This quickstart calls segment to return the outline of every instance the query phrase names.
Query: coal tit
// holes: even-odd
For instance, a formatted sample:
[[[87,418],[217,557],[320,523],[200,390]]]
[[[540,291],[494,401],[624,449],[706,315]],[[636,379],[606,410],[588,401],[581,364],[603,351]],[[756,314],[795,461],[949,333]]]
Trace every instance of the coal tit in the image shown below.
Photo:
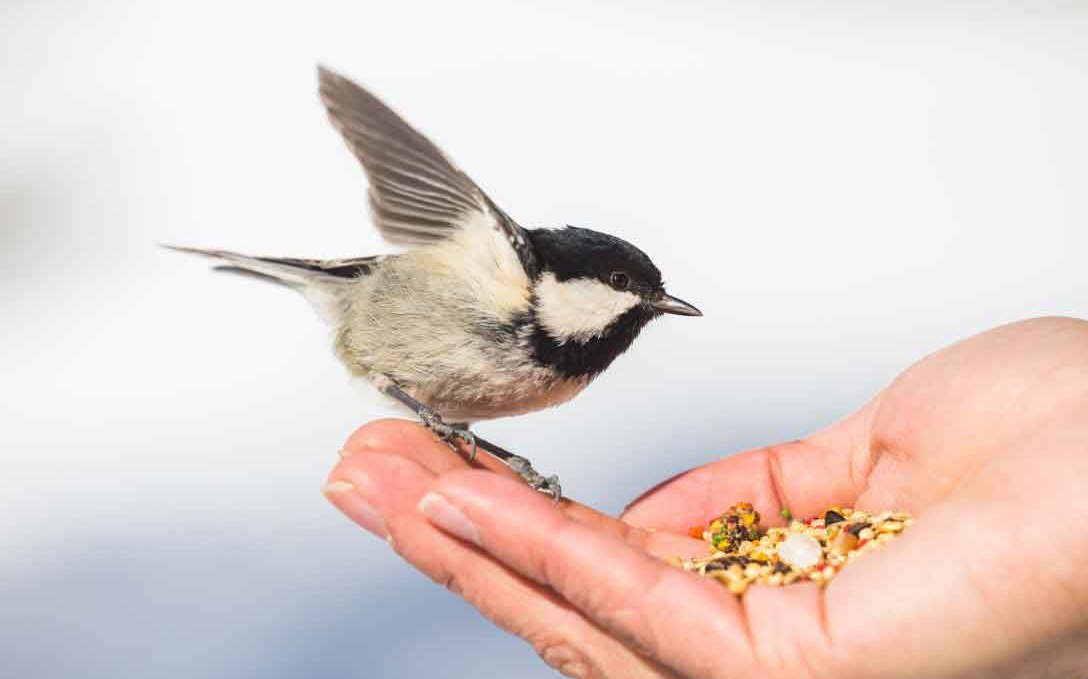
[[[214,258],[219,269],[255,275],[299,290],[323,310],[335,329],[335,350],[350,371],[415,411],[425,424],[444,438],[459,437],[503,459],[533,487],[559,497],[558,479],[539,475],[526,460],[469,433],[468,426],[476,421],[525,413],[562,403],[576,395],[628,348],[647,322],[662,314],[701,316],[695,307],[665,292],[660,271],[643,251],[614,236],[582,228],[530,229],[519,226],[440,150],[373,95],[337,73],[319,67],[319,91],[329,117],[368,174],[372,220],[386,241],[409,248],[401,254],[329,260],[246,256],[227,251],[173,248]]]

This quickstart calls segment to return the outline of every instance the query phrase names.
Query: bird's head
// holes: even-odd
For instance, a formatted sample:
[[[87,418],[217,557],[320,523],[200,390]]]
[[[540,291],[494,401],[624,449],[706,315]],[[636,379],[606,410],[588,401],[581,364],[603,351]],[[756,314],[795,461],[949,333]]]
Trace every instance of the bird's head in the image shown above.
[[[655,317],[664,314],[700,316],[701,312],[691,305],[666,293],[659,270],[645,253],[626,241],[604,233],[570,226],[562,229],[542,229],[529,231],[529,235],[541,265],[533,289],[536,320],[540,329],[556,348],[582,349],[595,355],[584,367],[586,372],[599,372],[617,355],[627,348],[644,325]]]

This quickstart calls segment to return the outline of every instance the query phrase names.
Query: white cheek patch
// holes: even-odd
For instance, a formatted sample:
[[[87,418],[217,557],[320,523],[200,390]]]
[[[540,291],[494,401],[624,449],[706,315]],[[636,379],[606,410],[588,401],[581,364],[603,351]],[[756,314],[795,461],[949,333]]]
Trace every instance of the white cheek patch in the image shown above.
[[[639,297],[631,292],[618,291],[599,281],[591,279],[574,279],[561,282],[556,279],[553,273],[543,275],[536,287],[537,302],[537,316],[541,325],[552,338],[561,343],[569,341],[585,343],[602,334],[607,327],[621,315],[639,303]]]

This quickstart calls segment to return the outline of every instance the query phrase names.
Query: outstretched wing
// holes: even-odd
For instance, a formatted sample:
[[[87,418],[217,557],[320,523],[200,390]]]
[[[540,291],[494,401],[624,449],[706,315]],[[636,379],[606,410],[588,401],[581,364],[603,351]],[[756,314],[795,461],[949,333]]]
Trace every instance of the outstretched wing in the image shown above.
[[[508,242],[530,276],[534,275],[537,265],[532,249],[523,229],[496,206],[476,184],[444,155],[441,150],[370,93],[349,80],[323,67],[319,67],[320,95],[333,125],[337,128],[368,174],[370,203],[376,226],[388,241],[403,245],[423,244],[446,238],[463,229],[485,229]]]

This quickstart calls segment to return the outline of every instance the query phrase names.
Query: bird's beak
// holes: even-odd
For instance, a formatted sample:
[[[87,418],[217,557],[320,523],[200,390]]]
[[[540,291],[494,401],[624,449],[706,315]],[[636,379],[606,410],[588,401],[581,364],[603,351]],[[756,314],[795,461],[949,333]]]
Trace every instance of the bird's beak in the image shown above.
[[[652,305],[655,310],[661,313],[671,314],[685,316],[702,316],[702,312],[692,305],[680,299],[667,294],[662,293],[661,297],[653,301]]]

